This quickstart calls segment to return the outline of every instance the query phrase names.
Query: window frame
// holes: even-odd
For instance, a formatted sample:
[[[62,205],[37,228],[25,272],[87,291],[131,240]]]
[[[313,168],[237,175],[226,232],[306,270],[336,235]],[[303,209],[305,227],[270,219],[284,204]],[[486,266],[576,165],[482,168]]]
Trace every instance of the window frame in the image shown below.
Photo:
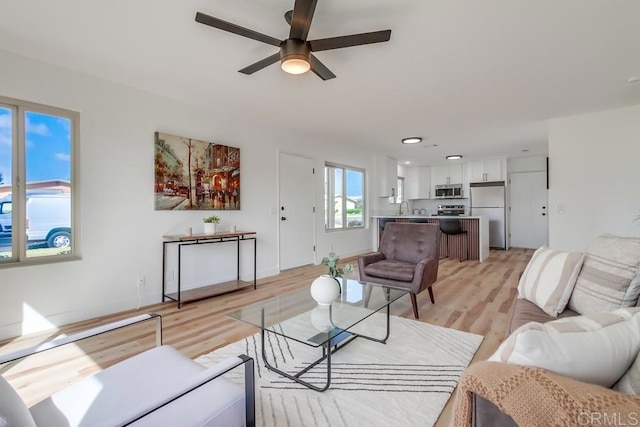
[[[12,250],[10,258],[0,259],[0,268],[55,263],[81,259],[80,240],[80,191],[79,178],[80,116],[79,112],[18,99],[0,96],[0,107],[11,110],[11,162],[12,168],[11,172],[12,216],[11,244]],[[25,224],[26,217],[27,185],[26,174],[27,170],[26,159],[27,142],[26,133],[26,112],[48,115],[68,119],[70,123],[70,209],[71,240],[70,253],[27,257],[26,230],[19,224]]]
[[[325,232],[329,232],[355,230],[360,230],[366,228],[366,217],[365,215],[367,202],[366,189],[366,169],[330,162],[325,162],[324,169],[325,189],[324,187],[325,207],[325,216],[324,220]],[[342,221],[343,225],[347,224],[346,194],[347,178],[347,171],[357,172],[362,174],[362,225],[349,227],[345,226],[337,228],[335,227],[329,227],[329,224],[334,223],[330,218],[336,219],[329,205],[329,201],[335,201],[335,185],[333,178],[327,182],[327,168],[338,169],[342,169],[342,187],[341,192],[342,196]],[[329,190],[333,190],[333,198],[330,198]]]

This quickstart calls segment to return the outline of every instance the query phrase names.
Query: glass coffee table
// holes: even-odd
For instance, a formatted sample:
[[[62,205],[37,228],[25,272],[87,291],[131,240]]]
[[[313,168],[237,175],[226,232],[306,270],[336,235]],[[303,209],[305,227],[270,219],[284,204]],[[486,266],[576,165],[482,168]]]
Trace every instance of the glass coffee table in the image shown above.
[[[261,331],[262,356],[266,367],[270,370],[316,391],[326,391],[331,385],[331,355],[358,337],[386,344],[390,331],[390,304],[408,293],[409,291],[340,277],[341,295],[329,305],[319,305],[311,297],[308,287],[280,296],[272,298],[249,305],[226,315],[259,327]],[[269,363],[265,349],[265,337],[267,333],[276,334],[310,346],[322,348],[318,358],[296,374],[291,375],[273,366]],[[363,335],[350,330],[356,325],[383,309],[386,309],[386,329],[384,336],[380,338]],[[319,387],[301,379],[304,374],[324,360],[327,362],[327,378],[324,386]]]

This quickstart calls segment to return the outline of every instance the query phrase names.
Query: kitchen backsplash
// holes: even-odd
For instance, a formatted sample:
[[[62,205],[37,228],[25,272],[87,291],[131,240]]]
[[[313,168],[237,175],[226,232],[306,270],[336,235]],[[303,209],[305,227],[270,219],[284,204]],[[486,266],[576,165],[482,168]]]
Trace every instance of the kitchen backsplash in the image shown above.
[[[414,209],[426,209],[426,215],[436,214],[438,205],[465,205],[465,215],[469,215],[469,199],[444,199],[440,200],[428,199],[423,199],[419,200],[408,200],[409,208],[408,214],[413,214]],[[371,206],[370,215],[396,215],[399,213],[400,205],[391,203],[385,198],[376,198]]]

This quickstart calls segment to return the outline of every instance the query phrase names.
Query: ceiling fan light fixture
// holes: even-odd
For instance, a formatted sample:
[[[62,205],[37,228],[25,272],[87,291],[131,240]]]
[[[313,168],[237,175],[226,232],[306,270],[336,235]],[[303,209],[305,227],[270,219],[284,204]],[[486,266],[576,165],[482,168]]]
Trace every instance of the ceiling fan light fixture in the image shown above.
[[[462,159],[463,156],[461,155],[449,155],[445,157],[447,158],[445,159],[450,160],[457,160]]]
[[[310,63],[304,58],[290,57],[282,60],[281,65],[282,70],[290,74],[301,74],[305,73],[310,70]]]
[[[302,74],[310,70],[311,67],[310,62],[310,50],[306,42],[295,39],[287,39],[281,45],[281,49],[280,53],[281,59],[281,68],[286,72],[290,74]]]
[[[402,139],[402,143],[405,144],[416,144],[422,142],[422,137],[407,137]]]

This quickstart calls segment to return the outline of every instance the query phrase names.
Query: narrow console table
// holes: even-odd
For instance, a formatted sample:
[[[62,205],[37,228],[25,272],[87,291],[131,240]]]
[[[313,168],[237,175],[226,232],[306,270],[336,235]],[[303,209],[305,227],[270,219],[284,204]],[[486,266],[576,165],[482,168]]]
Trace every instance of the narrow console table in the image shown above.
[[[163,236],[163,270],[162,274],[163,296],[163,301],[170,300],[177,302],[178,308],[181,308],[182,304],[203,299],[222,294],[231,292],[252,286],[255,291],[256,287],[256,257],[257,253],[256,236],[256,232],[241,231],[235,232],[224,232],[212,234],[195,234],[190,236],[184,235],[169,235]],[[209,285],[187,290],[181,290],[181,264],[182,248],[185,246],[209,244],[224,243],[232,243],[236,242],[236,259],[237,275],[236,280]],[[240,281],[240,242],[244,241],[253,241],[253,282]],[[170,245],[177,245],[178,254],[177,261],[177,292],[171,293],[167,292],[166,274],[167,248]]]

